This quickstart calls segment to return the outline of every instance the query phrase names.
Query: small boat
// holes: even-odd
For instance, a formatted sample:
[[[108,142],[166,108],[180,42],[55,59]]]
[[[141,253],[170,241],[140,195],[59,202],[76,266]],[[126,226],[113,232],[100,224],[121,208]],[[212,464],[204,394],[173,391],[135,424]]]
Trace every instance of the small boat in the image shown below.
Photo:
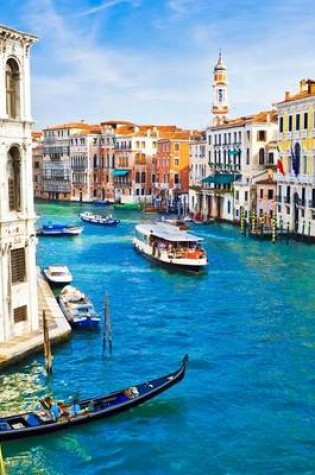
[[[42,236],[46,236],[61,237],[65,236],[70,237],[76,236],[81,234],[84,228],[79,226],[67,224],[47,223],[49,224],[44,224],[42,227],[37,230],[37,235]]]
[[[109,206],[113,204],[114,203],[108,200],[94,200],[93,203],[94,205],[99,206]]]
[[[71,285],[67,285],[61,290],[59,297],[59,304],[70,325],[74,328],[92,329],[98,327],[100,322],[100,316],[95,312],[93,304],[87,296],[79,290]]]
[[[141,208],[139,203],[114,203],[113,206],[114,209],[117,210],[140,210],[140,208]]]
[[[140,223],[135,228],[136,235],[133,241],[135,249],[154,261],[183,270],[189,270],[198,271],[204,268],[207,264],[207,258],[205,250],[201,246],[202,238],[193,235],[184,230],[180,229],[176,226],[164,222]]]
[[[84,212],[79,215],[81,219],[81,220],[94,224],[109,226],[114,226],[118,224],[119,224],[120,220],[116,219],[111,215],[104,216],[100,215],[98,215],[88,212]]]
[[[43,410],[24,412],[6,417],[0,418],[0,442],[13,439],[24,438],[37,435],[41,435],[83,424],[99,419],[106,418],[122,413],[142,404],[148,400],[152,399],[181,381],[184,377],[188,361],[188,354],[183,359],[181,366],[175,371],[159,378],[149,380],[103,396],[75,401],[75,407],[78,409],[73,413],[69,405],[59,403],[59,407],[62,407],[60,417],[54,417],[48,406],[44,406]],[[40,402],[44,403],[45,399]]]
[[[73,278],[67,266],[59,265],[61,266],[48,266],[48,268],[43,270],[46,278],[52,285],[57,286],[64,286],[71,283],[73,279]]]

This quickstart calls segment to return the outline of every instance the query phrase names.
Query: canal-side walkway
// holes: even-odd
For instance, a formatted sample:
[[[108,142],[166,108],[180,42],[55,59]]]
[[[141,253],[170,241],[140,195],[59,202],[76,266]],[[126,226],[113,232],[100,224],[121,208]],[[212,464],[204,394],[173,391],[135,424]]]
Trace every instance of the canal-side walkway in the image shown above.
[[[32,332],[26,333],[21,336],[16,336],[5,342],[0,342],[0,367],[4,367],[23,359],[28,355],[40,351],[43,347],[43,310],[45,310],[46,318],[49,328],[49,334],[51,343],[55,343],[63,341],[70,338],[71,328],[57,302],[49,285],[40,271],[38,270],[37,280],[38,290],[39,324],[39,330]]]

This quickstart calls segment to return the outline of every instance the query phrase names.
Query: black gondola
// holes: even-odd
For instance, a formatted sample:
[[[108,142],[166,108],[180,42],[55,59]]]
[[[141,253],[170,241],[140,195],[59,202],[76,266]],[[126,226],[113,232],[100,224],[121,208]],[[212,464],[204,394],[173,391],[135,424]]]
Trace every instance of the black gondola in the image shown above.
[[[49,410],[44,414],[39,411],[32,411],[6,417],[0,418],[0,442],[2,441],[39,435],[67,428],[99,419],[113,416],[137,406],[153,398],[179,382],[184,378],[188,360],[188,354],[183,359],[181,367],[175,371],[167,375],[117,391],[108,394],[104,396],[77,401],[81,411],[76,415],[62,415],[56,420],[52,419]],[[65,406],[64,410],[70,407]]]

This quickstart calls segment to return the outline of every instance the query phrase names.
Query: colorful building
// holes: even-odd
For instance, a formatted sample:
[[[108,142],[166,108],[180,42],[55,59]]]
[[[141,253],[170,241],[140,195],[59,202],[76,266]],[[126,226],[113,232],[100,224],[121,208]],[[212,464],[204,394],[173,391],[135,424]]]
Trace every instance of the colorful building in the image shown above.
[[[302,79],[300,83],[299,91],[295,94],[285,93],[284,100],[275,104],[278,112],[278,147],[279,153],[278,172],[276,176],[278,187],[277,193],[278,217],[290,231],[299,237],[308,236],[315,239],[315,157],[314,153],[315,145],[314,131],[315,123],[315,81]]]

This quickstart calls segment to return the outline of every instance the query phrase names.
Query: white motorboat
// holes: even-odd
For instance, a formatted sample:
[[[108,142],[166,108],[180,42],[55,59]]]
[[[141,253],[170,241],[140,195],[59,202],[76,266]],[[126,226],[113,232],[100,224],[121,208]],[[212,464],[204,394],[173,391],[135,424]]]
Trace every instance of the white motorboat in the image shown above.
[[[203,269],[208,264],[206,253],[201,244],[203,239],[178,228],[170,224],[163,222],[156,222],[152,223],[146,223],[138,224],[135,228],[135,236],[133,242],[135,249],[142,253],[146,256],[155,261],[174,267],[185,270],[192,270],[197,271]]]
[[[78,289],[70,285],[63,288],[59,296],[59,304],[65,316],[70,324],[73,328],[81,328],[88,329],[99,327],[100,317],[96,312],[92,303],[88,297]]]
[[[61,265],[57,266],[48,266],[48,268],[44,269],[44,273],[46,278],[52,285],[57,286],[63,286],[68,284],[72,282],[73,278],[67,266]]]
[[[120,221],[121,220],[116,219],[111,215],[104,216],[100,215],[93,214],[89,212],[84,212],[80,214],[80,216],[81,220],[94,224],[96,224],[108,226],[113,226],[117,225]]]

